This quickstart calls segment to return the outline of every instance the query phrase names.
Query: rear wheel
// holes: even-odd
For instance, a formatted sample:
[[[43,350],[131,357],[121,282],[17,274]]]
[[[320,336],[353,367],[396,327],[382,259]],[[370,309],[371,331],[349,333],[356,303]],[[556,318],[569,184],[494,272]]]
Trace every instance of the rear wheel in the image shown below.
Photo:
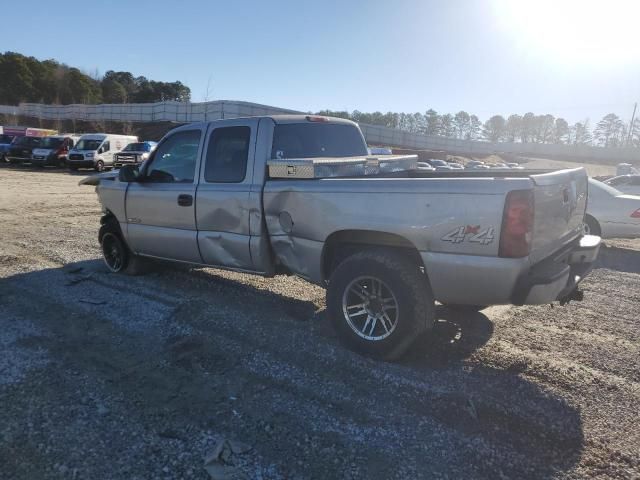
[[[599,222],[593,217],[589,215],[585,215],[584,222],[583,226],[585,234],[589,235],[593,235],[600,236],[601,234],[601,228]]]
[[[433,326],[435,315],[433,297],[426,277],[414,262],[402,255],[392,251],[372,249],[354,254],[341,262],[332,274],[327,292],[327,308],[335,329],[344,343],[349,347],[359,353],[381,359],[392,360],[399,358],[407,350],[418,335]]]

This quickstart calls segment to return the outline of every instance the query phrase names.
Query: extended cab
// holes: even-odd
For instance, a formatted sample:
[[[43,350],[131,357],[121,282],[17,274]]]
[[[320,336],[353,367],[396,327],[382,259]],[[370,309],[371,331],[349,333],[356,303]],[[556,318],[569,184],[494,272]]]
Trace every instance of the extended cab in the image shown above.
[[[583,235],[583,221],[587,199],[587,177],[583,168],[551,172],[503,171],[464,171],[428,172],[415,169],[415,157],[370,157],[360,129],[351,121],[316,116],[276,116],[223,120],[182,126],[167,133],[142,168],[130,166],[81,181],[95,186],[104,211],[99,237],[106,265],[114,272],[134,271],[144,257],[220,267],[265,275],[294,274],[327,288],[327,311],[343,341],[359,352],[390,360],[402,354],[418,334],[434,326],[434,301],[455,307],[478,308],[494,304],[540,304],[580,298],[577,286],[591,268],[599,250],[600,237]]]

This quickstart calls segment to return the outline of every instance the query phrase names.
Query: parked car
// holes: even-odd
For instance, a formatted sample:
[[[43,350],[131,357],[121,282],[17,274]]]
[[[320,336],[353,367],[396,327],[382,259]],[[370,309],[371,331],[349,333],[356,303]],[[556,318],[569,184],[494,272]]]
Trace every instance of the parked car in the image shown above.
[[[484,162],[477,160],[471,160],[466,163],[465,169],[487,169],[489,168]]]
[[[509,169],[510,167],[505,163],[496,163],[488,166],[492,169]]]
[[[448,162],[448,166],[455,170],[464,169],[464,166],[461,164],[453,162]]]
[[[506,164],[509,168],[516,169],[525,169],[519,163],[513,162],[507,162]]]
[[[114,154],[114,168],[119,168],[126,164],[139,164],[147,159],[152,151],[156,148],[158,142],[148,141],[143,142],[137,142],[128,144],[123,150]]]
[[[417,161],[416,165],[418,170],[427,171],[434,171],[436,170],[430,163],[421,161]]]
[[[616,170],[616,176],[629,175],[635,175],[640,174],[640,173],[632,164],[626,163],[621,163],[617,165]]]
[[[391,149],[387,147],[369,147],[368,149],[370,154],[373,155],[392,155],[393,153]]]
[[[9,148],[7,155],[9,162],[13,164],[27,163],[31,163],[32,153],[33,149],[41,146],[43,139],[42,137],[26,136],[22,136],[14,139]]]
[[[80,135],[65,134],[60,135],[56,135],[43,138],[38,148],[34,148],[32,152],[31,165],[42,167],[52,165],[62,167],[66,166],[67,159],[69,151],[79,139]]]
[[[608,185],[613,187],[623,193],[636,195],[640,195],[640,175],[620,175],[622,176],[611,177],[603,182]]]
[[[114,162],[114,154],[120,151],[129,144],[138,142],[138,138],[134,136],[99,133],[97,134],[86,134],[82,136],[72,150],[69,151],[67,163],[70,170],[76,170],[79,168],[92,168],[99,172],[109,168],[113,168]]]
[[[448,171],[452,170],[452,168],[448,163],[443,160],[435,159],[430,159],[426,161],[431,164],[432,167],[437,171]]]
[[[597,235],[603,238],[633,238],[640,237],[640,196],[625,194],[608,184],[589,178],[589,195],[585,219],[585,233]]]
[[[15,135],[7,134],[0,134],[0,162],[5,163],[9,161],[6,155],[7,154],[11,144],[15,137]]]
[[[327,311],[341,339],[358,352],[390,360],[402,354],[419,334],[429,332],[435,321],[434,301],[476,309],[493,304],[542,304],[580,298],[576,288],[591,268],[600,247],[600,237],[583,235],[583,221],[587,198],[587,177],[583,167],[533,175],[512,172],[469,172],[465,178],[445,178],[445,172],[416,172],[414,157],[389,157],[385,163],[392,173],[369,169],[367,146],[357,124],[348,120],[314,116],[290,115],[231,119],[184,125],[169,132],[143,166],[127,166],[84,179],[80,184],[95,185],[104,214],[98,236],[107,268],[113,272],[135,272],[144,257],[213,266],[264,275],[294,274],[327,289]],[[388,166],[394,161],[407,166],[402,172]],[[353,178],[355,168],[363,173]]]

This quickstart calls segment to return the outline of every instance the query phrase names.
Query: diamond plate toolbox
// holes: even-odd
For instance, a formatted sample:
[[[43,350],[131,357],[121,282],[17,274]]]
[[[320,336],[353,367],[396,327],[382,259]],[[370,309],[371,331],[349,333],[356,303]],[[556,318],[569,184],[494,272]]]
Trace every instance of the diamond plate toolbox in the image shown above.
[[[269,176],[273,178],[315,179],[320,178],[361,176],[412,170],[416,169],[417,155],[412,155],[398,156],[358,157],[323,158],[293,159],[272,159],[267,161]]]

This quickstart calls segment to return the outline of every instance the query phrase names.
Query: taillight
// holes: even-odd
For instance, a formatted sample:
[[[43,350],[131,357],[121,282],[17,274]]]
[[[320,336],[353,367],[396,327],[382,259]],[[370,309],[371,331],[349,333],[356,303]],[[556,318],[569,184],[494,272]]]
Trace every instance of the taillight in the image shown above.
[[[631,218],[640,218],[640,208],[638,209],[637,209],[631,214]]]
[[[534,198],[532,190],[515,190],[508,193],[505,202],[499,248],[499,257],[514,258],[527,256],[530,251],[532,235],[534,215]]]

